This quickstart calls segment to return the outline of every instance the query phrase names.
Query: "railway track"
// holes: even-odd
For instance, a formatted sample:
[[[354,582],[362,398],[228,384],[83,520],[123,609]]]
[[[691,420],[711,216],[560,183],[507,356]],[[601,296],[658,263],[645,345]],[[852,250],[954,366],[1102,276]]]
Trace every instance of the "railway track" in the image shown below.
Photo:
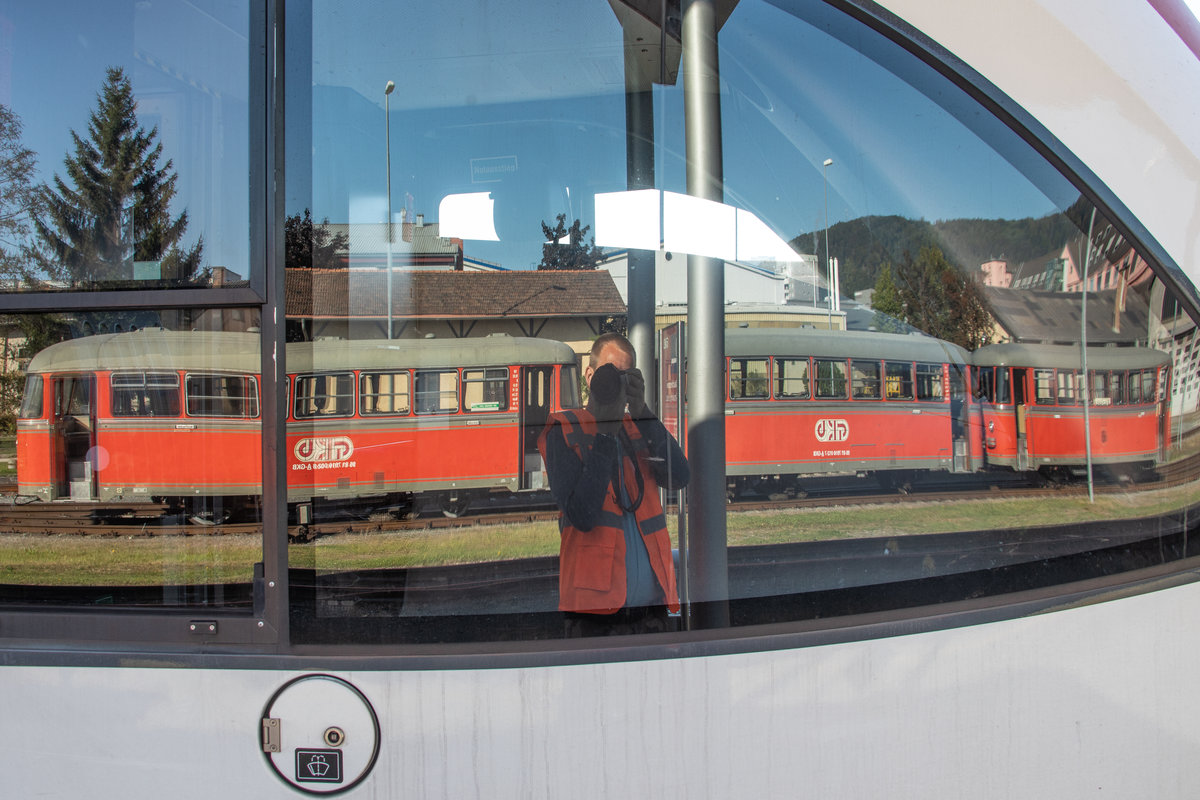
[[[198,524],[162,503],[117,504],[89,502],[58,503],[20,502],[11,494],[0,499],[0,533],[34,535],[85,535],[117,538],[131,537],[221,535],[259,535],[261,524],[238,522],[209,525]],[[1086,483],[1032,485],[1028,480],[1016,475],[995,481],[953,482],[952,476],[923,483],[906,492],[881,493],[875,489],[848,491],[845,486],[810,492],[806,497],[782,499],[748,499],[731,504],[730,510],[736,513],[749,511],[811,509],[839,506],[886,505],[1007,498],[1060,497],[1087,493]],[[436,531],[478,526],[520,524],[553,521],[559,514],[553,506],[543,505],[517,509],[490,509],[451,519],[432,511],[412,519],[339,519],[289,526],[289,539],[302,542],[333,535],[410,531]],[[1128,493],[1133,485],[1142,490],[1164,489],[1200,480],[1200,453],[1159,467],[1157,480],[1150,482],[1098,482],[1095,487],[1096,494]]]

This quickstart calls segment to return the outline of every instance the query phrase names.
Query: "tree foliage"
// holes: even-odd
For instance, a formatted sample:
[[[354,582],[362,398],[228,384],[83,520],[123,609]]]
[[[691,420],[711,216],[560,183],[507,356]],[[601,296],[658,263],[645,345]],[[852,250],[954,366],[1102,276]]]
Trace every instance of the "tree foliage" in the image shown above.
[[[557,214],[557,225],[553,229],[545,222],[540,223],[546,240],[543,246],[543,258],[537,266],[538,270],[594,270],[605,256],[601,248],[596,247],[594,237],[588,243],[583,240],[591,225],[581,227],[580,219],[576,219],[568,229],[565,222],[566,214]]]
[[[20,117],[7,106],[0,104],[0,278],[30,280],[32,271],[30,255],[31,237],[35,222],[41,215],[44,205],[41,187],[36,182],[36,154],[21,143],[22,127]]]
[[[313,222],[310,209],[306,208],[303,213],[289,216],[285,219],[285,266],[289,268],[337,268],[347,266],[343,255],[348,252],[349,240],[345,233],[331,233],[328,217],[320,225]]]
[[[965,274],[975,274],[984,262],[994,259],[1003,259],[1014,265],[1041,257],[1079,236],[1080,229],[1069,214],[1058,214],[1018,220],[960,219],[931,222],[895,216],[868,216],[834,224],[829,231],[831,254],[839,259],[841,289],[847,294],[873,286],[884,264],[897,264],[905,252],[917,253],[923,248],[936,246],[944,253],[948,261]],[[823,234],[808,232],[795,237],[792,245],[802,252],[809,248],[816,234],[823,250]]]
[[[890,265],[884,264],[875,283],[870,306],[875,310],[873,325],[878,331],[899,332],[902,327],[899,323],[903,319],[904,309],[900,294],[893,277]]]
[[[160,261],[163,278],[177,283],[195,279],[203,248],[202,238],[188,250],[179,246],[189,224],[186,210],[173,217],[169,207],[175,196],[177,176],[171,159],[159,166],[162,149],[157,127],[148,132],[137,122],[136,103],[130,81],[121,68],[110,67],[97,98],[97,105],[90,117],[86,139],[71,130],[75,153],[64,158],[65,179],[56,174],[44,193],[48,215],[35,226],[45,246],[44,267],[49,273],[80,283],[129,279],[133,261]]]
[[[977,283],[965,276],[949,263],[938,247],[924,247],[915,259],[907,252],[896,270],[896,288],[901,307],[900,319],[932,336],[953,342],[969,350],[975,349],[991,340],[993,320],[986,300]]]

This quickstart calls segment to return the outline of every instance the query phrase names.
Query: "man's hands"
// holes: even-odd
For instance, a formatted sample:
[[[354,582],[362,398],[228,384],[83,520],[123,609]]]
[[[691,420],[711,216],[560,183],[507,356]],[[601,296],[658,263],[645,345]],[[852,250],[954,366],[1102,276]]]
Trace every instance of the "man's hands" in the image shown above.
[[[645,402],[645,379],[636,367],[625,372],[626,400],[630,416],[634,419],[643,419],[649,416],[648,408]]]

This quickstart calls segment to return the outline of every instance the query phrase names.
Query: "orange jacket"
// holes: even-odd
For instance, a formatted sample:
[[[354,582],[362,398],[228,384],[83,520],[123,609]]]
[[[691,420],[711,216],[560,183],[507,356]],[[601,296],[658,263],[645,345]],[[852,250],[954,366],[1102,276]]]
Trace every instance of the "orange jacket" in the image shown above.
[[[560,610],[600,614],[613,614],[624,606],[626,597],[625,537],[622,516],[615,490],[610,479],[597,524],[586,532],[573,527],[564,512],[560,512]],[[642,474],[643,486],[640,492],[629,461],[625,459],[622,473],[629,497],[643,496],[634,514],[649,556],[650,565],[664,593],[662,601],[672,612],[679,609],[671,543],[659,497],[659,486],[647,458],[649,453],[635,424],[627,414],[622,425],[635,449],[637,468]],[[585,408],[552,413],[539,439],[539,449],[545,461],[549,437],[560,436],[582,462],[596,439],[595,418]],[[552,487],[556,476],[550,475]]]

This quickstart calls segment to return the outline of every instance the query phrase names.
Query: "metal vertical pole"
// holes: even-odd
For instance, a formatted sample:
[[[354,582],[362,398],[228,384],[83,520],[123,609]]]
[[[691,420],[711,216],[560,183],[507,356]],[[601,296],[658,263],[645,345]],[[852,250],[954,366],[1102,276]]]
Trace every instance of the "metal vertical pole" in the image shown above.
[[[655,186],[653,80],[638,57],[641,48],[627,27],[625,33],[625,52],[627,183],[629,190],[649,189]],[[655,339],[655,251],[631,249],[628,254],[627,303],[627,319],[629,339],[639,357],[639,365],[645,381],[645,399],[652,410],[657,411],[657,375],[654,367]]]
[[[1089,272],[1093,230],[1095,217],[1095,209],[1093,207],[1089,224],[1084,255],[1083,276],[1081,287],[1081,366],[1083,377],[1082,397],[1084,406],[1084,432],[1089,502],[1094,503],[1094,483],[1090,424],[1091,384],[1087,366],[1087,281]]]
[[[691,476],[688,504],[690,520],[692,617],[698,627],[720,627],[729,625],[729,600],[725,491],[724,348],[724,261],[720,258],[692,255],[688,257],[688,328],[689,332],[688,425],[688,452]],[[686,0],[682,28],[687,172],[687,188],[689,195],[724,202],[717,32],[713,0]]]
[[[387,328],[387,337],[389,341],[393,338],[393,290],[392,286],[393,276],[393,230],[390,155],[390,95],[394,89],[394,82],[389,80],[385,87],[385,128],[386,150],[387,207],[387,278],[386,282]]]

